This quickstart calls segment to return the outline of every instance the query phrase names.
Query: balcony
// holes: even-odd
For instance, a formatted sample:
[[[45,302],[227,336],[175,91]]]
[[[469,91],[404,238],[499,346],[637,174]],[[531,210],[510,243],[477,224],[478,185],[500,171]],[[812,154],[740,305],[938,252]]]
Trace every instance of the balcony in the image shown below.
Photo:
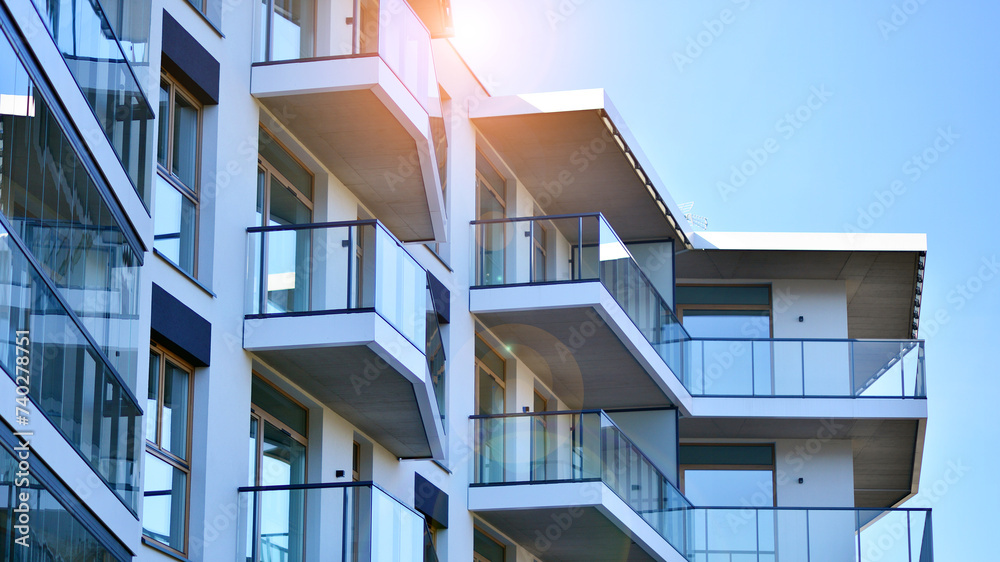
[[[933,560],[930,509],[758,507],[695,507],[674,487],[667,475],[677,469],[650,459],[612,421],[609,413],[598,411],[472,416],[474,428],[474,479],[469,492],[469,509],[538,557],[568,559],[687,560],[691,562],[785,560],[812,562],[866,561],[929,562]]]
[[[679,208],[672,200],[620,114],[604,90],[595,89],[489,97],[470,107],[470,117],[477,128],[535,200],[551,215],[600,212],[625,240],[656,240],[669,236],[685,247],[691,248],[687,222]]]
[[[475,269],[471,295],[471,311],[540,376],[573,408],[604,408],[677,405],[686,411],[690,397],[680,378],[684,375],[682,360],[683,346],[687,336],[667,303],[601,214],[584,214],[473,221]]]
[[[401,458],[441,458],[443,429],[437,400],[428,365],[427,348],[434,345],[436,317],[429,293],[426,273],[379,221],[362,221],[249,228],[247,310],[244,322],[243,347],[252,352]]]
[[[291,11],[264,8],[258,11],[251,79],[251,93],[349,189],[402,241],[445,240],[445,218],[443,190],[446,150],[438,84],[431,52],[430,34],[405,1],[364,0],[357,3],[346,0],[318,3],[308,1],[297,3]]]
[[[908,398],[926,398],[924,367],[924,342],[920,340],[752,339],[692,338],[685,347],[687,378],[692,396],[787,397]]]
[[[239,545],[236,560],[243,562],[290,562],[306,560],[356,562],[382,561],[423,562],[425,517],[370,482],[243,487],[239,489]]]
[[[641,560],[681,560],[691,528],[691,504],[680,494],[665,474],[666,462],[658,464],[645,455],[602,410],[474,417],[474,479],[469,491],[469,509],[541,559]]]

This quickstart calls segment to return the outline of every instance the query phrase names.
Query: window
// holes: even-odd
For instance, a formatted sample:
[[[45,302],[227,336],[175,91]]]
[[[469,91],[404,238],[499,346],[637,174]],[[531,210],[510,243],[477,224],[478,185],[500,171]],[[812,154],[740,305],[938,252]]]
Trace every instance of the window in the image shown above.
[[[758,507],[771,507],[775,505],[774,466],[774,446],[769,444],[730,444],[724,445],[682,444],[679,451],[680,476],[682,493],[695,505],[713,507],[727,507],[747,505]]]
[[[250,433],[249,440],[250,486],[274,486],[304,484],[306,480],[307,420],[306,409],[254,374],[252,379]],[[255,528],[259,529],[260,560],[304,560],[304,509],[305,495],[302,491],[277,490],[261,494],[252,514]]]
[[[222,0],[187,0],[193,7],[204,15],[206,19],[210,22],[217,28],[221,29],[222,4]]]
[[[270,226],[309,224],[312,219],[313,177],[309,171],[281,146],[279,142],[262,127],[259,131],[259,150],[257,204],[257,226]],[[269,233],[266,237],[266,247],[262,266],[267,275],[267,292],[264,310],[268,313],[294,312],[308,310],[309,305],[311,242],[312,232],[308,230],[288,230]]]
[[[771,291],[768,285],[753,286],[717,285],[678,285],[676,288],[677,314],[683,325],[690,335],[694,337],[727,338],[770,338],[772,333],[771,318]]]
[[[190,425],[193,369],[178,358],[154,345],[149,355],[149,383],[146,411],[146,457],[144,473],[143,532],[145,536],[181,554],[187,551],[188,490],[190,475]]]
[[[531,480],[536,481],[543,481],[547,479],[548,430],[548,416],[537,415],[532,417],[532,467]],[[548,411],[548,400],[535,389],[533,396],[533,412],[537,414]]]
[[[506,559],[505,546],[483,532],[478,527],[474,527],[474,562],[504,562]]]
[[[503,414],[505,410],[505,360],[477,334],[475,343],[476,365],[476,414],[481,415]],[[479,456],[480,461],[477,467],[479,474],[478,483],[503,482],[504,472],[504,418],[487,419],[480,419],[480,429],[483,433],[480,440],[484,449]]]
[[[548,236],[548,232],[542,221],[531,221],[530,224],[532,240],[532,282],[542,282],[546,280],[547,269],[546,264]],[[537,216],[543,216],[541,210],[536,205],[534,215]]]
[[[199,193],[198,186],[200,151],[201,107],[168,76],[164,74],[161,78],[159,97],[157,166],[158,170],[154,204],[154,247],[157,252],[192,277],[196,276]]]
[[[503,178],[480,151],[476,152],[476,174],[477,220],[505,219],[507,205],[505,183]],[[506,223],[489,223],[476,230],[480,238],[477,242],[480,249],[480,271],[476,273],[480,285],[496,285],[504,283],[504,254],[506,239]]]

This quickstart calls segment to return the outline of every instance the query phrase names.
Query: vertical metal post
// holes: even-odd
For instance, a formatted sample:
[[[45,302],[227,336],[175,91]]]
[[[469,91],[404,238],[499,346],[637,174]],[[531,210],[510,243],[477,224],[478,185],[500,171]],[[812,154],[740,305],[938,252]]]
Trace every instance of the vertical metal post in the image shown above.
[[[801,357],[802,387],[802,397],[806,396],[806,392],[805,361],[805,354],[804,347],[805,341],[800,339],[801,349],[800,353]]]
[[[854,348],[855,342],[853,341],[848,341],[849,349],[849,380],[851,391],[851,397],[857,397],[858,394],[856,385],[855,374]]]
[[[578,254],[577,273],[576,280],[582,280],[583,242],[583,216],[578,217]]]
[[[901,342],[900,346],[899,361],[900,368],[901,388],[901,398],[906,398],[905,377],[905,364],[903,355],[903,345]]]
[[[347,253],[347,309],[352,309],[352,297],[356,294],[360,296],[360,290],[356,291],[352,291],[352,285],[357,285],[353,275],[353,263],[356,252],[354,248],[353,233],[353,227],[348,226]],[[356,302],[355,304],[360,304]]]
[[[260,231],[261,238],[260,251],[260,275],[258,313],[263,315],[266,311],[267,293],[267,252],[269,233],[266,231]]]
[[[534,239],[533,234],[535,221],[533,219],[528,221],[529,225],[528,238],[529,238],[528,249],[528,256],[529,258],[528,263],[529,267],[528,269],[529,283],[535,282],[534,275]]]

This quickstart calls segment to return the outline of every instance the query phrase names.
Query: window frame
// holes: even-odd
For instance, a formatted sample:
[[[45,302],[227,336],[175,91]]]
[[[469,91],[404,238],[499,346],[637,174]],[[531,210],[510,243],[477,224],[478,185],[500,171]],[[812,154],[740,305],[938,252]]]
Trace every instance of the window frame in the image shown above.
[[[767,311],[768,325],[769,329],[768,338],[774,338],[774,328],[773,291],[772,285],[767,283],[731,284],[707,283],[677,283],[675,287],[701,287],[754,288],[768,288],[768,301],[767,305],[761,304],[698,304],[694,303],[686,304],[675,302],[674,305],[676,318],[683,324],[685,310],[745,311]]]
[[[261,479],[261,470],[263,459],[263,422],[267,422],[285,433],[294,440],[303,446],[305,453],[303,477],[303,482],[308,482],[310,449],[308,436],[309,430],[309,408],[272,383],[256,370],[252,370],[252,375],[298,407],[302,408],[306,413],[306,435],[301,434],[263,407],[255,404],[251,399],[249,416],[258,420],[258,434],[255,445],[256,451],[254,460],[255,464],[252,475],[254,479],[253,486],[259,486]]]
[[[200,201],[200,185],[202,166],[203,131],[204,123],[204,106],[167,72],[162,70],[160,77],[160,86],[168,85],[168,104],[169,112],[167,116],[165,145],[166,151],[163,164],[159,162],[159,154],[156,155],[156,172],[163,180],[191,202],[194,206],[194,239],[192,243],[192,271],[186,271],[180,263],[176,263],[160,251],[156,250],[159,255],[193,278],[198,279],[201,210]],[[194,186],[188,186],[172,172],[174,136],[175,102],[178,95],[196,111],[195,155]],[[159,127],[162,121],[158,121],[157,137],[159,140]],[[153,193],[153,204],[156,205],[156,194]],[[156,240],[154,234],[154,249],[156,249]],[[152,214],[155,218],[155,209]]]
[[[711,442],[694,442],[692,443],[678,443],[678,451],[681,446],[690,447],[716,447],[720,446],[731,447],[756,447],[769,446],[771,450],[771,461],[770,465],[750,464],[681,464],[678,457],[678,488],[682,494],[686,494],[686,483],[685,474],[687,470],[704,471],[723,471],[727,472],[740,471],[770,471],[772,479],[772,507],[778,506],[778,497],[776,460],[777,450],[776,443],[772,442],[749,443]]]
[[[195,367],[151,340],[149,353],[158,355],[158,379],[156,420],[157,428],[156,442],[152,442],[144,436],[145,444],[145,453],[155,457],[161,461],[186,474],[186,481],[184,515],[183,550],[179,550],[147,534],[142,527],[142,537],[169,551],[183,556],[187,555],[189,549],[190,523],[191,465],[194,394]],[[186,434],[187,434],[185,455],[186,459],[182,459],[162,447],[164,393],[166,364],[167,360],[188,373],[188,378]],[[143,489],[144,498],[147,490]]]
[[[489,349],[503,361],[503,373],[496,373],[483,361],[477,355],[473,358],[476,366],[475,389],[476,402],[475,407],[477,414],[480,412],[481,404],[479,404],[480,380],[479,373],[480,369],[492,378],[495,383],[501,388],[504,401],[503,412],[499,412],[504,415],[507,411],[507,398],[506,394],[507,390],[506,381],[508,365],[508,360],[506,356],[498,351],[481,333],[476,333],[475,337],[481,340]]]

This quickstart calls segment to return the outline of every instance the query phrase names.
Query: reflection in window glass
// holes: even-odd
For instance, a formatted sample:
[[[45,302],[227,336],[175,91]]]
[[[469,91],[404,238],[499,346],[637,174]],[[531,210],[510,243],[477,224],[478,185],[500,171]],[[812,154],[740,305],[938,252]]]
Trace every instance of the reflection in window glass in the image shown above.
[[[194,270],[197,209],[194,200],[173,186],[161,176],[157,175],[154,209],[154,248],[184,271],[193,274]]]
[[[692,337],[725,338],[765,338],[770,337],[771,330],[770,323],[770,312],[766,310],[712,310],[690,309],[685,308],[683,312],[683,326]]]
[[[735,507],[749,505],[756,507],[770,507],[774,505],[773,474],[772,470],[702,470],[686,469],[684,473],[684,494],[693,505],[708,507]]]
[[[182,554],[187,551],[187,489],[190,470],[188,462],[189,432],[189,417],[191,398],[192,370],[166,352],[151,349],[149,385],[146,414],[147,422],[145,464],[143,474],[144,486],[142,518],[144,535]]]
[[[180,552],[184,551],[186,508],[187,474],[151,453],[147,451],[143,477],[144,484],[143,525],[143,534]]]
[[[174,104],[173,127],[173,154],[171,172],[186,186],[193,189],[195,185],[196,175],[196,162],[198,142],[198,109],[181,95],[175,95]]]

